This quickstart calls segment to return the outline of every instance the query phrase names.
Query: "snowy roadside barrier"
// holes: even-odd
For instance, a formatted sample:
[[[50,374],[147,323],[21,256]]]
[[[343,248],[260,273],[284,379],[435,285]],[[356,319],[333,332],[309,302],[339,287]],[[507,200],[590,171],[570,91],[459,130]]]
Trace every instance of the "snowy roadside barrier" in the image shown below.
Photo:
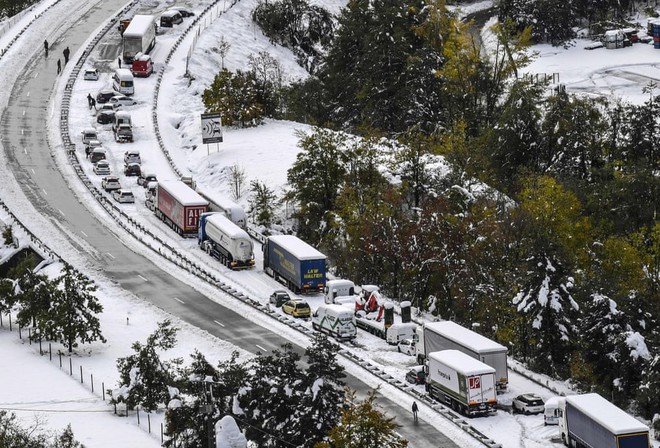
[[[259,311],[277,319],[291,328],[311,338],[315,332],[304,326],[293,318],[281,316],[268,306],[223,282],[219,275],[206,269],[144,227],[141,223],[128,216],[93,185],[83,170],[79,159],[69,135],[69,110],[73,87],[85,61],[99,41],[124,14],[136,4],[135,0],[110,20],[90,42],[80,57],[67,80],[60,111],[60,131],[64,147],[71,163],[80,179],[97,201],[122,228],[145,246],[157,254],[234,298],[239,300]],[[344,346],[339,353],[346,359],[361,366],[384,382],[413,397],[422,400],[439,413],[482,444],[488,447],[497,448],[502,446],[490,439],[469,424],[466,420],[443,405],[431,400],[428,396],[419,394],[410,387],[395,379],[377,366],[364,361]],[[209,5],[205,10],[178,39],[168,54],[165,65],[159,70],[152,112],[155,132],[158,142],[174,171],[181,177],[181,171],[175,166],[172,158],[163,141],[158,128],[156,108],[157,108],[158,94],[166,66],[185,37],[196,25],[220,0]]]

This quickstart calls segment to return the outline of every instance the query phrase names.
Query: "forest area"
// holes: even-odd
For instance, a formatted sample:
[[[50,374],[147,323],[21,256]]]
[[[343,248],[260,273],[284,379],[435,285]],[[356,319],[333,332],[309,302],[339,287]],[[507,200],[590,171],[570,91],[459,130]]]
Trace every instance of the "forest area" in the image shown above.
[[[37,2],[36,0],[0,0],[0,20],[10,17],[22,11]]]
[[[223,113],[223,122],[243,126],[257,126],[264,117],[285,118],[317,125],[313,134],[300,136],[301,153],[288,174],[289,191],[279,199],[264,185],[253,185],[253,219],[266,227],[274,221],[277,199],[298,203],[296,233],[330,256],[336,274],[363,284],[378,284],[388,297],[410,301],[422,311],[475,328],[510,348],[510,353],[533,369],[573,383],[581,391],[597,391],[622,406],[649,418],[660,411],[660,337],[659,316],[660,228],[656,215],[659,202],[660,100],[650,85],[648,101],[642,105],[574,95],[560,89],[549,94],[548,84],[520,75],[533,56],[528,48],[535,42],[561,43],[572,37],[575,25],[593,26],[608,19],[621,21],[632,5],[617,2],[572,8],[570,20],[559,21],[565,29],[554,36],[541,20],[552,3],[542,2],[500,2],[496,47],[483,52],[465,24],[461,22],[438,0],[407,0],[400,2],[350,0],[335,22],[329,13],[302,0],[260,1],[252,17],[271,40],[291,49],[311,75],[306,80],[284,86],[277,62],[262,53],[245,72],[223,70],[204,94],[205,108]]]

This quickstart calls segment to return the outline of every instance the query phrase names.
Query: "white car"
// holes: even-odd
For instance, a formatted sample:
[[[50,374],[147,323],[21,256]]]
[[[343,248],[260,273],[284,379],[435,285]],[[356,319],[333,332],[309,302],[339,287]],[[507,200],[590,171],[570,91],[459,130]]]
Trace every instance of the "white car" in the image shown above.
[[[105,112],[114,112],[122,106],[120,104],[107,102],[107,103],[102,104],[96,108],[97,114],[97,116]]]
[[[137,104],[137,103],[133,98],[123,95],[115,95],[109,99],[109,103],[115,105],[115,107],[122,107],[131,106]]]
[[[106,176],[111,174],[110,167],[109,163],[105,160],[100,160],[94,164],[93,172],[98,175],[106,175]]]
[[[520,412],[526,414],[526,415],[543,413],[545,408],[543,399],[539,396],[533,393],[526,393],[518,396],[514,398],[512,404],[513,412]]]
[[[99,75],[97,70],[92,68],[93,69],[86,69],[84,70],[83,79],[85,80],[92,81],[96,81],[99,79]]]
[[[107,176],[102,178],[102,180],[101,185],[104,190],[109,192],[112,191],[121,189],[121,185],[118,177],[114,176]]]
[[[397,350],[401,353],[411,356],[416,356],[416,344],[414,340],[407,338],[403,338],[397,345]]]
[[[115,200],[116,201],[120,203],[134,203],[135,199],[133,194],[130,190],[120,189],[121,190],[116,190],[112,192],[112,196]]]
[[[134,163],[140,164],[141,163],[141,159],[139,150],[135,149],[130,149],[132,150],[127,150],[124,154],[124,162],[125,164]]]

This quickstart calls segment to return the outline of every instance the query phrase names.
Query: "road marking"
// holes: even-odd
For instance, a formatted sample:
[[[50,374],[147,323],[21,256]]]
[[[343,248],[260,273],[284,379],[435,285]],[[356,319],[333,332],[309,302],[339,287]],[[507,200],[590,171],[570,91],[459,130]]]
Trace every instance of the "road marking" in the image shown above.
[[[49,195],[48,194],[46,190],[42,188],[42,192],[43,191],[45,195]]]
[[[225,325],[221,323],[216,320],[214,320],[215,323],[220,326],[224,328],[225,326]]]
[[[265,353],[269,352],[264,348],[257,344],[255,344],[257,348],[258,348],[264,352]]]
[[[65,216],[65,214],[59,209],[58,208],[59,213],[63,216]]]
[[[24,110],[22,114],[24,117],[26,114],[26,110]]]
[[[145,282],[148,281],[146,278],[138,274],[138,277],[145,281]]]
[[[36,72],[34,78],[37,78],[39,76],[39,72]]]
[[[85,237],[89,237],[88,236],[85,232],[81,230],[81,232],[80,230],[81,234]]]
[[[36,173],[32,167],[31,170],[34,176],[35,174],[36,176]]]
[[[22,127],[21,132],[21,134],[24,135],[24,130]]]
[[[24,149],[24,152],[27,156],[27,148],[26,147],[22,148]]]
[[[30,96],[30,92],[28,90],[27,95],[28,98]]]
[[[106,253],[106,255],[107,255],[113,259],[115,259],[115,257],[110,253]]]
[[[186,303],[177,297],[174,297],[174,299],[182,304],[184,304]]]

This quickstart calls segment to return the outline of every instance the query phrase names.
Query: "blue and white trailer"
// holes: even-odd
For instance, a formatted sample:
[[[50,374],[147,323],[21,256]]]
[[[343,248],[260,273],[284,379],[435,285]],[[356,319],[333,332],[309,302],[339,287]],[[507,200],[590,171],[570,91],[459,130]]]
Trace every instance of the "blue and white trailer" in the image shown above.
[[[263,245],[263,266],[266,273],[284,284],[295,293],[314,292],[322,292],[326,282],[326,256],[294,235],[277,235],[268,237]]]

